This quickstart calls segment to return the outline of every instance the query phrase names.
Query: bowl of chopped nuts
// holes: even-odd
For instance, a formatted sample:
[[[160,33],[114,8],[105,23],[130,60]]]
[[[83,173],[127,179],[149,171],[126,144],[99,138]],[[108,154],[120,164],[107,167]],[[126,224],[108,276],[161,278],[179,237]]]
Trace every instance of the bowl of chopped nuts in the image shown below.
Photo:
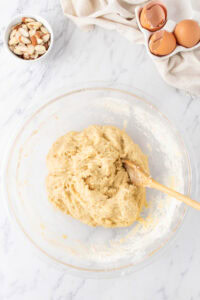
[[[11,55],[19,60],[30,61],[40,60],[47,56],[51,49],[53,44],[53,32],[51,27],[46,20],[39,16],[27,15],[20,15],[14,18],[8,25],[4,35],[4,43],[6,48]]]

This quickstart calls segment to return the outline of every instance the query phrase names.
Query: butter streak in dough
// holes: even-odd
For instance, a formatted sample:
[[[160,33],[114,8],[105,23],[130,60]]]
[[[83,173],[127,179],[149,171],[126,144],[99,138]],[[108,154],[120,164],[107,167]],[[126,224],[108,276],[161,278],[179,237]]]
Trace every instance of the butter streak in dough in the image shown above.
[[[113,126],[91,126],[80,132],[70,132],[59,138],[52,146],[47,157],[47,164],[49,172],[46,182],[49,200],[65,213],[91,226],[118,227],[124,227],[130,225],[139,218],[141,210],[146,203],[145,189],[131,184],[127,173],[123,167],[122,160],[124,158],[135,161],[148,173],[148,163],[147,158],[140,149],[125,132]]]

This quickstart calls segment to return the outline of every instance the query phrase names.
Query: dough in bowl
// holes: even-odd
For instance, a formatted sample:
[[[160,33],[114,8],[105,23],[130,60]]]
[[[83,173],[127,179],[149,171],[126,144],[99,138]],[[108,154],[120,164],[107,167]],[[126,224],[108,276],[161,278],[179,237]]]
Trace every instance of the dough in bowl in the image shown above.
[[[143,154],[141,150],[124,131],[112,126],[98,126],[94,125],[87,128],[80,132],[70,132],[59,138],[52,146],[47,157],[47,164],[49,172],[47,178],[46,183],[49,200],[57,207],[65,213],[91,226],[116,227],[124,227],[130,225],[139,218],[140,213],[146,202],[145,188],[135,186],[131,183],[128,175],[122,164],[124,158],[134,161],[148,173],[149,171],[147,157]]]

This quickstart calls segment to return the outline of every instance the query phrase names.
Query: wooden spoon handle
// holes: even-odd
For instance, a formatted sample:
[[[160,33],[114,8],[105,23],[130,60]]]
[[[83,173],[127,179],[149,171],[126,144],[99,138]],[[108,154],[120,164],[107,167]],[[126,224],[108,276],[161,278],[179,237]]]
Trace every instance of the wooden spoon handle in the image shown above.
[[[167,194],[172,197],[177,199],[194,208],[200,210],[200,202],[198,202],[188,197],[173,190],[157,182],[153,179],[151,179],[149,183],[148,187],[154,188]]]

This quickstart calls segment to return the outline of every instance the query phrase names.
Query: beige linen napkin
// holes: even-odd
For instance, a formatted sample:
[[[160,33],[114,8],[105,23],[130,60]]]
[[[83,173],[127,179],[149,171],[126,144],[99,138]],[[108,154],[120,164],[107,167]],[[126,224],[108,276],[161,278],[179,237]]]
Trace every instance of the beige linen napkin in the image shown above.
[[[137,5],[146,2],[139,0],[61,0],[61,4],[65,15],[80,27],[85,30],[91,30],[96,25],[100,26],[106,29],[115,30],[132,42],[139,43],[143,43],[144,41],[143,35],[138,28],[135,17],[135,8]],[[191,94],[200,96],[200,48],[189,52],[181,52],[167,59],[160,61],[154,61],[158,70],[165,81],[169,84],[177,88],[182,89]],[[174,0],[174,2],[179,1],[180,3],[180,0]]]

